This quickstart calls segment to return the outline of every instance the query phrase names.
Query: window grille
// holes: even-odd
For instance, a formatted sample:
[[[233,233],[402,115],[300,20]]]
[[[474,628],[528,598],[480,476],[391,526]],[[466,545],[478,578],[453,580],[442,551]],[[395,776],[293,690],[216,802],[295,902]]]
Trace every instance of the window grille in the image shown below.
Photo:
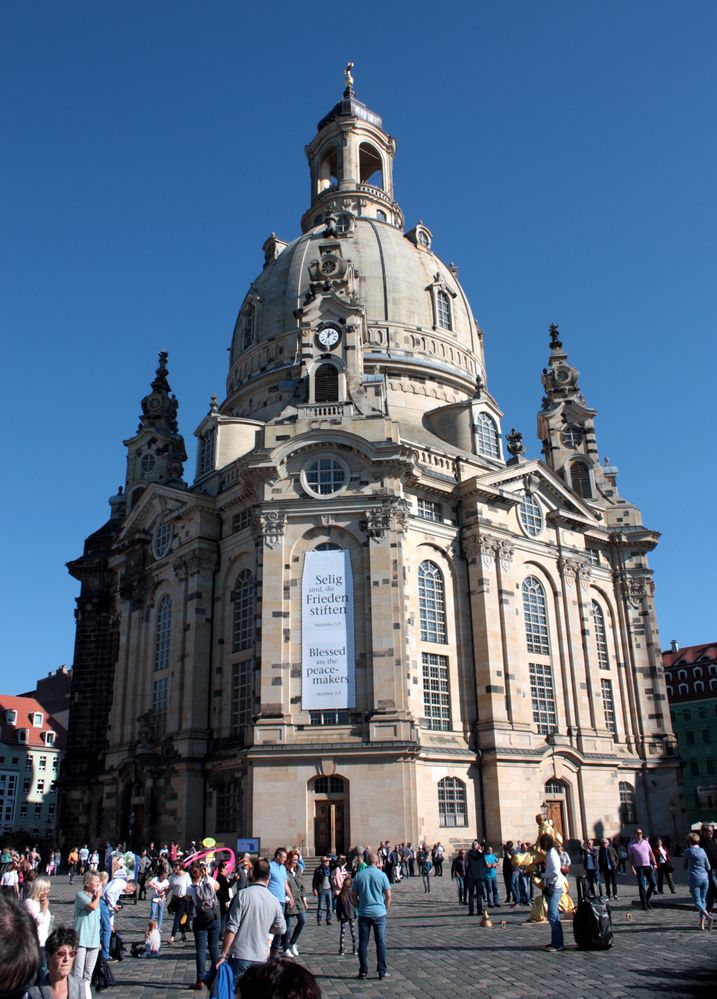
[[[241,735],[245,726],[251,723],[253,711],[254,685],[254,664],[252,660],[232,664],[231,689],[231,732],[233,736]]]
[[[529,663],[529,667],[531,691],[531,699],[533,719],[539,733],[545,735],[557,732],[557,719],[553,684],[552,671],[550,666],[533,663]]]
[[[619,782],[620,813],[621,821],[623,825],[633,824],[637,822],[635,802],[635,792],[633,786],[627,782]]]
[[[349,710],[316,710],[309,712],[311,726],[331,726],[346,725],[350,723]]]
[[[467,814],[466,791],[465,784],[457,778],[447,777],[438,782],[438,799],[439,823],[441,827],[464,827],[468,825]]]
[[[588,467],[584,462],[578,461],[573,463],[570,470],[571,476],[571,483],[573,491],[581,498],[590,498],[592,495],[592,489],[590,479],[590,472]]]
[[[451,303],[448,294],[440,288],[436,293],[437,325],[445,330],[452,331]]]
[[[152,710],[154,729],[154,735],[156,739],[163,737],[166,731],[169,696],[169,679],[166,677],[154,680],[152,690]]]
[[[605,726],[610,732],[615,733],[617,732],[616,718],[612,684],[610,680],[603,678],[601,681],[601,687],[605,722]]]
[[[161,598],[157,611],[155,639],[154,666],[155,671],[163,670],[169,666],[171,643],[172,611],[172,601],[170,595],[166,594]]]
[[[500,455],[498,434],[495,422],[486,412],[480,412],[476,419],[476,434],[478,453],[482,455],[498,459]]]
[[[537,500],[531,494],[525,494],[519,505],[518,511],[520,521],[524,529],[529,536],[534,537],[540,534],[543,524],[542,510]]]
[[[549,655],[550,651],[545,594],[543,587],[539,580],[531,576],[523,581],[522,590],[527,650],[532,653],[545,655]]]
[[[420,518],[437,522],[442,522],[442,505],[438,502],[425,499],[419,497],[417,501],[417,513]]]
[[[424,715],[429,729],[447,731],[451,729],[451,715],[449,673],[449,662],[447,656],[423,652],[422,656],[424,709]]]
[[[315,794],[344,794],[344,779],[334,776],[322,776],[315,780],[313,789]]]
[[[419,609],[421,640],[436,643],[447,643],[445,593],[443,575],[439,567],[433,562],[426,560],[420,564],[418,573],[419,595]]]
[[[233,603],[233,616],[232,649],[233,653],[252,649],[254,643],[256,598],[254,574],[249,568],[240,571],[237,577],[234,590],[231,596]]]
[[[610,669],[608,648],[604,615],[601,607],[596,601],[592,601],[592,612],[594,627],[597,657],[599,668],[604,670]]]

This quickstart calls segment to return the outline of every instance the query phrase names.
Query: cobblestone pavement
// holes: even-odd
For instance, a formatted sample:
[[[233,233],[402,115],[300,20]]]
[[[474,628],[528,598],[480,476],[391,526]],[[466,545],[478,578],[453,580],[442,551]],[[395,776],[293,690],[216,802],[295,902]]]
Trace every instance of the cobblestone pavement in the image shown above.
[[[656,897],[651,913],[633,905],[638,893],[630,876],[620,878],[620,899],[612,905],[616,945],[608,952],[581,952],[575,948],[570,921],[563,922],[567,951],[551,955],[543,949],[549,938],[548,924],[527,924],[527,910],[505,906],[492,910],[493,929],[481,928],[478,917],[468,918],[466,907],[458,907],[453,882],[446,876],[431,879],[432,893],[425,896],[420,878],[407,879],[394,888],[387,938],[390,978],[379,981],[375,972],[375,949],[369,945],[369,980],[357,980],[358,962],[353,956],[338,957],[338,925],[316,927],[314,911],[310,911],[299,945],[302,960],[318,978],[324,997],[400,997],[404,999],[461,999],[480,996],[489,999],[589,999],[645,999],[657,996],[714,997],[717,993],[717,932],[699,932],[686,887],[679,884],[676,896]],[[196,978],[191,934],[186,943],[166,945],[169,927],[164,927],[161,958],[153,962],[128,958],[112,966],[118,985],[107,994],[113,999],[179,999]],[[127,945],[143,938],[150,905],[146,902],[126,906],[116,919]],[[58,923],[72,922],[72,901],[77,884],[70,888],[64,875],[53,880],[51,907]],[[685,908],[672,908],[672,903],[682,903]]]

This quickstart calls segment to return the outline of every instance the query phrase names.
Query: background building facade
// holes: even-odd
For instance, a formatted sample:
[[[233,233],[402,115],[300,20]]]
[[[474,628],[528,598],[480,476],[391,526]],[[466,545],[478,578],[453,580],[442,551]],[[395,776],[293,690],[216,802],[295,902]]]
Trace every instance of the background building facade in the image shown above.
[[[663,653],[666,686],[674,732],[677,739],[683,768],[682,773],[687,826],[704,819],[716,819],[717,812],[717,644],[711,643],[680,648],[674,641],[670,650]]]
[[[668,833],[678,765],[661,667],[649,555],[658,539],[616,487],[617,468],[600,461],[594,411],[586,403],[556,327],[551,327],[538,427],[543,459],[528,461],[518,432],[503,440],[501,410],[487,388],[483,338],[452,265],[447,267],[432,251],[432,232],[420,222],[407,230],[392,187],[395,145],[378,116],[356,98],[349,78],[343,99],[323,118],[309,147],[310,204],[301,221],[302,235],[288,244],[272,233],[263,244],[264,264],[242,303],[231,343],[226,399],[214,400],[197,431],[197,462],[193,484],[184,482],[185,449],[164,353],[143,406],[138,432],[127,441],[127,484],[111,501],[112,516],[69,567],[81,585],[67,764],[63,774],[63,826],[68,836],[150,838],[256,835],[266,844],[299,843],[309,853],[387,838],[461,843],[478,831],[495,840],[527,836],[542,806],[569,838],[616,830],[637,817],[651,830]]]

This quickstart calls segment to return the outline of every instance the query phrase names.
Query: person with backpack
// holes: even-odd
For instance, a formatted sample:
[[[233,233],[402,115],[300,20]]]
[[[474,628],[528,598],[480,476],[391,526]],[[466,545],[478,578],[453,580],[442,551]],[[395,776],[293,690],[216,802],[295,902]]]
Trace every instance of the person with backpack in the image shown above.
[[[195,940],[197,976],[193,989],[199,991],[203,989],[208,979],[206,964],[208,949],[212,968],[219,962],[219,954],[220,910],[217,895],[219,884],[208,875],[206,866],[195,863],[190,867],[191,886],[186,890],[194,905],[194,915],[192,927]]]

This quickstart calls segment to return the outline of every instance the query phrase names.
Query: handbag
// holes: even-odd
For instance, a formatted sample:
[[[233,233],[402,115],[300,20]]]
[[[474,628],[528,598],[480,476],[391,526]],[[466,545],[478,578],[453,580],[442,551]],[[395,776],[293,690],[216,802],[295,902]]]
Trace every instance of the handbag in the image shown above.
[[[663,867],[666,873],[671,874],[674,872],[674,865],[668,860],[664,863]]]

